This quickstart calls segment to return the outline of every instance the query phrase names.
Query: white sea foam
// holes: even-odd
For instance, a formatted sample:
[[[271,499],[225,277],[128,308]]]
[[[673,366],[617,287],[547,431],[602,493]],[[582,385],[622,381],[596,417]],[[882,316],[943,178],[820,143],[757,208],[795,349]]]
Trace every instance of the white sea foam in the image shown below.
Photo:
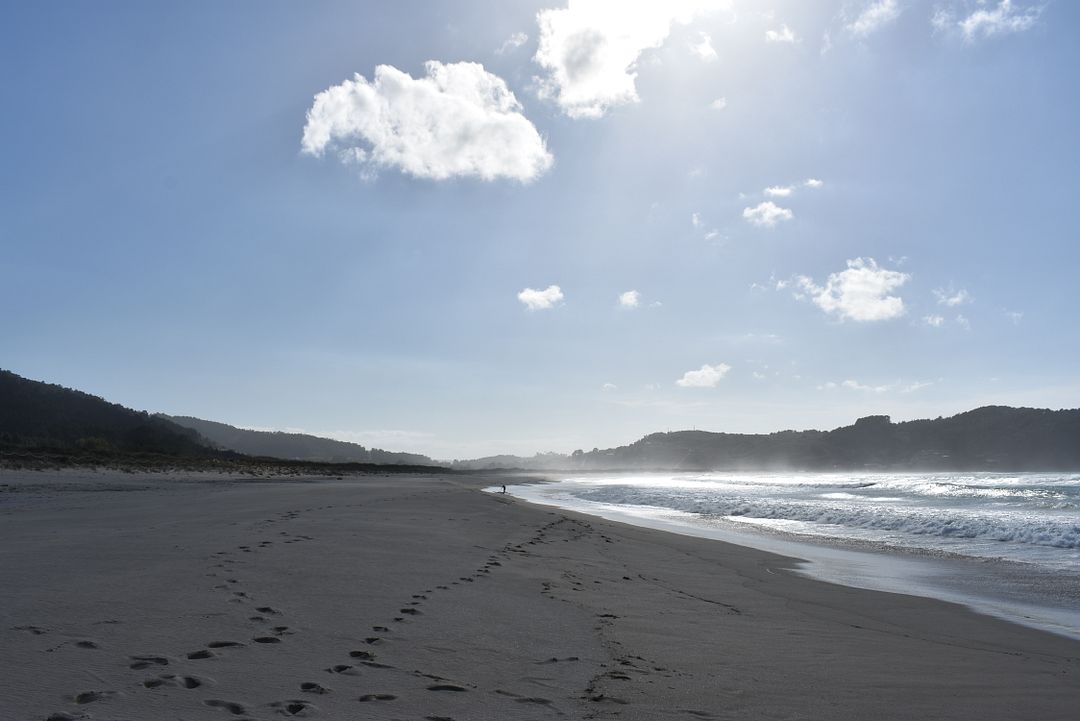
[[[784,531],[900,545],[1031,562],[1053,562],[1052,549],[1062,549],[1061,563],[1076,564],[1080,547],[1080,474],[894,474],[730,473],[726,474],[664,474],[621,476],[591,476],[567,479],[560,485],[562,490],[583,501],[634,508],[646,506],[690,513],[704,518],[783,522]]]

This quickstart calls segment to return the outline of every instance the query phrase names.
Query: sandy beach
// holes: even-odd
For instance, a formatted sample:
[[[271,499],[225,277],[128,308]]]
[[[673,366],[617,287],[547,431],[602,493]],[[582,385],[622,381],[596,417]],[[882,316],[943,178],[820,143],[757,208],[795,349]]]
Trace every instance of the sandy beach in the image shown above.
[[[258,478],[190,473],[152,474],[72,471],[0,471],[0,718],[15,721],[86,719],[117,721],[284,718],[457,720],[552,719],[1075,719],[1080,708],[1080,643],[984,616],[938,601],[837,586],[793,575],[789,559],[716,541],[673,535],[535,506],[481,490],[499,477],[368,475],[339,478]]]

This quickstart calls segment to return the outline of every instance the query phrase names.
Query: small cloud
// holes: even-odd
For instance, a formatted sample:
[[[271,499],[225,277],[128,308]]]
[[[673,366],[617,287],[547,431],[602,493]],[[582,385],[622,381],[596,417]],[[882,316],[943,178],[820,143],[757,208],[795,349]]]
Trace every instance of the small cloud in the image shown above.
[[[923,322],[930,327],[939,328],[943,326],[945,321],[945,317],[938,315],[928,315],[923,318]]]
[[[764,194],[771,197],[789,197],[794,191],[794,186],[771,186],[764,189]]]
[[[960,326],[966,330],[971,330],[971,325],[969,319],[962,314],[958,314],[955,318],[955,322]]]
[[[889,294],[909,281],[911,275],[879,267],[873,258],[847,260],[847,269],[829,276],[824,286],[817,285],[813,280],[805,276],[795,278],[795,284],[810,297],[811,301],[828,314],[836,315],[842,320],[848,319],[860,322],[880,321],[900,317],[906,312],[902,298]]]
[[[900,13],[900,9],[896,0],[876,0],[866,6],[853,21],[846,26],[850,33],[858,37],[865,37],[896,20]]]
[[[559,285],[551,285],[543,290],[539,290],[528,288],[521,291],[517,296],[518,300],[524,304],[528,310],[533,311],[550,309],[561,303],[564,299],[564,296]]]
[[[686,388],[711,388],[716,387],[721,379],[730,371],[731,367],[723,362],[715,365],[704,364],[700,369],[688,371],[681,378],[676,381],[676,385]]]
[[[878,394],[886,392],[895,387],[894,385],[881,385],[875,386],[864,384],[854,380],[849,379],[842,382],[840,386],[847,389]]]
[[[708,242],[712,242],[714,241],[721,242],[727,239],[722,235],[720,231],[716,229],[713,229],[708,231],[704,234],[703,239]]]
[[[699,39],[696,43],[692,43],[690,47],[692,52],[699,58],[704,61],[712,61],[717,59],[718,55],[712,44],[711,36],[708,33],[702,32],[699,35]]]
[[[1027,31],[1035,25],[1044,9],[1042,5],[1017,6],[1010,0],[1002,0],[988,10],[985,0],[980,0],[978,8],[970,12],[962,12],[958,15],[954,9],[946,7],[938,8],[930,21],[936,32],[958,32],[966,43],[973,43],[981,39]]]
[[[774,227],[781,221],[787,221],[793,219],[793,212],[789,209],[780,207],[770,201],[765,201],[754,207],[745,207],[742,213],[743,218],[748,222],[756,226],[770,228]]]
[[[751,375],[753,379],[758,380],[763,380],[767,378],[765,374],[757,371],[753,371]]]
[[[621,308],[628,309],[633,309],[639,307],[640,303],[640,293],[636,290],[630,290],[620,294],[618,297],[618,303]]]
[[[781,43],[792,44],[796,42],[797,38],[793,31],[785,24],[778,30],[770,29],[765,31],[765,38],[768,43]]]
[[[528,41],[529,37],[525,32],[514,32],[495,52],[500,55],[513,51],[525,44]]]
[[[912,393],[927,387],[934,385],[934,381],[917,381],[900,388],[900,393]]]
[[[612,383],[608,382],[601,385],[601,390],[607,392],[617,390],[617,386]]]
[[[824,185],[824,181],[814,178],[809,178],[804,181],[803,185],[808,188],[815,189],[821,189]]]
[[[1015,325],[1019,325],[1022,321],[1024,317],[1024,313],[1017,311],[1007,311],[1007,309],[1004,313],[1005,317],[1011,321]]]
[[[820,51],[820,55],[823,56],[830,52],[833,46],[830,33],[826,30],[823,34],[821,46]]]
[[[970,303],[974,300],[969,293],[963,289],[955,292],[951,290],[947,291],[939,288],[932,291],[937,300],[938,304],[953,307]]]
[[[703,224],[699,213],[695,212],[691,214],[691,222],[694,228],[700,228]]]
[[[719,111],[725,110],[728,104],[726,97],[719,97],[710,103],[709,107],[714,110]]]

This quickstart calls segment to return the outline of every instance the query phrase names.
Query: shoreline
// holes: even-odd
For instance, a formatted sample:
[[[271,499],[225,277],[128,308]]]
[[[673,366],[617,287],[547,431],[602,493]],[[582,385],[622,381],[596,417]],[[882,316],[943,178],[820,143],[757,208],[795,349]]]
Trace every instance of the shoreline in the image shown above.
[[[11,582],[0,589],[0,640],[8,651],[0,662],[0,691],[5,719],[225,718],[516,719],[574,718],[623,719],[762,718],[839,719],[1068,719],[1080,704],[1080,643],[985,616],[942,601],[838,586],[791,573],[794,562],[771,553],[544,508],[480,490],[496,481],[490,476],[361,476],[271,479],[113,474],[0,473],[0,570]]]
[[[1005,558],[965,555],[961,553],[823,535],[805,535],[751,523],[705,518],[697,514],[667,508],[594,502],[558,490],[559,479],[510,485],[507,491],[527,502],[659,531],[713,540],[768,552],[799,560],[796,572],[831,583],[868,590],[921,596],[963,605],[975,611],[1018,624],[1080,640],[1080,575],[1061,576],[1056,570]]]

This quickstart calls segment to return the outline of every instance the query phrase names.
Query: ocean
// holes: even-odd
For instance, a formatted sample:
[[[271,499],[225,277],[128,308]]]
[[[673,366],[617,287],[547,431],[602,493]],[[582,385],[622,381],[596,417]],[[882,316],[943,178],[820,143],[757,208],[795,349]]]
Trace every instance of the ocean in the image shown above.
[[[738,543],[802,559],[801,572],[826,580],[874,589],[930,596],[966,604],[978,610],[1080,638],[1080,473],[658,473],[567,476],[549,483],[512,485],[509,492],[529,500],[645,526]]]

